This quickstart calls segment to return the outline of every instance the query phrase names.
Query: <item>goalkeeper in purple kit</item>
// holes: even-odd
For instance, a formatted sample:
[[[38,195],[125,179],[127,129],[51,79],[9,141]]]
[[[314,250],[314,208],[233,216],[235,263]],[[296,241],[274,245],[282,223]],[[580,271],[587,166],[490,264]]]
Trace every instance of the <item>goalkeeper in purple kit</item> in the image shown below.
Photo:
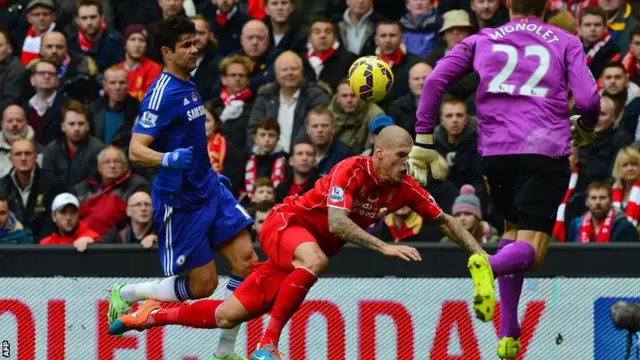
[[[495,311],[494,277],[498,279],[501,302],[501,326],[497,354],[502,358],[514,358],[520,351],[520,329],[517,309],[525,273],[540,265],[547,250],[557,209],[561,202],[571,175],[568,158],[571,144],[578,147],[591,144],[600,109],[600,99],[595,81],[588,68],[580,39],[569,33],[544,23],[542,19],[548,7],[548,0],[507,0],[512,21],[497,28],[487,28],[463,41],[445,56],[426,80],[417,113],[416,142],[409,159],[411,175],[422,184],[426,184],[428,169],[436,179],[441,177],[433,144],[433,134],[440,100],[446,86],[469,72],[476,71],[481,78],[476,97],[478,124],[478,150],[483,158],[482,167],[490,188],[491,201],[505,220],[505,232],[497,254],[488,258],[475,254],[470,257],[468,266],[474,281],[474,309],[478,318],[485,322],[491,321]],[[573,94],[579,114],[570,118],[569,89]]]

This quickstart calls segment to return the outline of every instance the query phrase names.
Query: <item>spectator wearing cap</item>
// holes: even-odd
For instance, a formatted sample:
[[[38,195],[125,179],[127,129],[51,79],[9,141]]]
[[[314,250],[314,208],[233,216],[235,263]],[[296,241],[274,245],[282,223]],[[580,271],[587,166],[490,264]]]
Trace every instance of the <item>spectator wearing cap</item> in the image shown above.
[[[482,244],[491,243],[496,243],[499,239],[499,235],[496,229],[486,222],[482,220],[482,209],[480,200],[475,194],[475,188],[470,185],[465,185],[461,188],[460,195],[455,199],[452,211],[453,215],[468,232],[471,233],[478,243]],[[453,242],[450,238],[446,236],[441,239],[441,242]]]
[[[350,68],[356,59],[356,56],[345,49],[337,39],[333,24],[328,20],[315,20],[311,25],[308,39],[310,48],[306,54],[305,69],[305,76],[314,81],[321,81],[327,83],[331,88],[331,90],[335,92],[338,85]]]
[[[444,39],[446,45],[435,49],[426,59],[427,64],[434,68],[439,60],[442,58],[457,45],[472,34],[475,29],[470,21],[469,14],[462,10],[451,10],[443,15],[443,25],[439,32],[440,36]],[[453,96],[462,99],[464,99],[471,114],[475,114],[475,93],[479,84],[480,79],[478,73],[471,73],[464,76],[460,79],[447,87],[445,97]]]
[[[380,107],[387,109],[394,100],[406,94],[409,90],[408,83],[409,71],[413,65],[421,61],[421,58],[408,52],[406,47],[403,42],[403,37],[400,23],[396,21],[384,20],[377,23],[376,29],[375,42],[377,46],[375,54],[389,65],[393,72],[395,80],[392,87],[383,100],[379,102]]]
[[[351,148],[339,139],[335,137],[333,113],[327,109],[322,107],[318,107],[313,109],[308,113],[305,126],[307,135],[315,148],[316,165],[320,176],[326,175],[335,165],[353,154]]]
[[[159,64],[145,56],[148,44],[147,39],[148,34],[144,25],[136,24],[132,24],[127,27],[124,34],[125,44],[125,60],[118,65],[122,67],[127,71],[128,77],[128,94],[135,99],[140,102],[149,88],[161,73],[162,69]]]
[[[40,60],[30,69],[30,83],[35,90],[35,94],[24,103],[22,107],[25,111],[29,125],[33,128],[35,141],[45,146],[55,140],[61,133],[61,111],[63,104],[69,101],[69,98],[62,94],[59,90],[59,82],[57,68],[54,63],[44,60]]]
[[[67,193],[62,193],[55,197],[52,204],[51,211],[51,216],[56,228],[54,232],[50,235],[41,240],[40,245],[73,245],[76,250],[83,253],[89,245],[97,241],[101,237],[90,226],[86,221],[80,220],[79,201],[73,194]]]
[[[47,145],[44,150],[43,169],[49,170],[54,172],[58,178],[66,187],[70,188],[95,172],[96,168],[97,155],[103,149],[104,145],[100,140],[90,135],[90,123],[88,117],[88,113],[84,105],[74,100],[67,102],[62,112],[63,119],[61,127],[63,135]]]
[[[458,189],[467,184],[471,184],[477,189],[484,189],[484,179],[482,175],[481,162],[481,157],[477,151],[477,132],[475,124],[470,123],[470,118],[467,112],[466,105],[460,99],[450,99],[443,102],[440,109],[440,124],[435,133],[435,148],[446,160],[449,166],[449,174],[448,179],[453,182]],[[481,198],[484,198],[484,192],[481,192]]]
[[[213,89],[215,84],[219,77],[219,66],[220,58],[214,43],[215,40],[210,29],[209,20],[200,15],[189,18],[195,24],[196,34],[196,47],[198,50],[198,58],[196,62],[196,67],[190,74],[191,81],[195,83],[199,94],[203,100],[205,102],[213,99],[214,95]]]
[[[97,157],[98,168],[97,173],[75,185],[72,192],[77,196],[80,202],[80,210],[82,219],[89,222],[94,230],[101,236],[126,218],[127,199],[136,192],[141,191],[147,188],[147,181],[142,177],[131,172],[126,155],[121,149],[114,146],[108,146],[100,151]]]
[[[431,0],[404,0],[409,11],[400,19],[404,41],[408,52],[413,54],[423,59],[437,46],[437,33],[442,25],[442,19]]]
[[[219,43],[218,49],[221,56],[225,56],[236,52],[241,49],[241,33],[244,25],[252,19],[238,8],[238,0],[210,0],[208,1],[203,1],[201,5],[197,7],[197,13],[211,20],[211,29]]]
[[[395,121],[390,117],[386,115],[377,115],[371,123],[369,128],[368,145],[367,150],[363,151],[361,155],[366,156],[373,156],[373,146],[378,135],[386,126],[396,125]]]
[[[442,237],[442,232],[437,226],[432,225],[425,221],[416,213],[412,211],[410,207],[406,206],[393,213],[385,216],[384,221],[372,229],[372,234],[383,241],[396,243],[401,242],[434,242]]]
[[[127,71],[118,65],[113,65],[104,72],[103,83],[105,94],[102,98],[96,100],[89,105],[88,110],[90,114],[92,134],[105,144],[112,144],[124,149],[128,149],[131,136],[131,132],[138,114],[139,106],[139,102],[131,96],[127,94],[128,82]]]
[[[422,93],[426,77],[434,70],[431,66],[423,62],[419,62],[412,67],[409,71],[409,92],[405,95],[395,100],[390,106],[387,113],[391,118],[396,120],[398,125],[402,127],[406,130],[415,138],[415,132],[416,116],[419,99]]]
[[[16,54],[20,54],[20,60],[25,67],[33,60],[39,57],[42,39],[45,34],[58,29],[56,26],[56,7],[53,0],[31,0],[25,8],[26,17],[29,24],[28,29],[21,29],[17,30],[11,35],[13,47],[16,51]]]
[[[432,67],[451,50],[474,32],[475,29],[470,20],[468,13],[463,10],[453,10],[446,12],[443,16],[443,24],[438,33],[444,41],[443,45],[435,48],[426,58],[426,62]]]
[[[92,58],[96,63],[100,72],[111,66],[120,62],[124,59],[124,49],[122,35],[114,29],[107,26],[104,20],[102,4],[100,0],[79,0],[77,3],[76,14],[77,33],[68,37],[69,46],[69,50],[82,53]]]
[[[358,56],[374,55],[376,46],[374,36],[376,32],[376,24],[384,18],[373,9],[373,0],[349,0],[347,3],[347,8],[343,14],[338,14],[334,21],[337,25],[340,43],[350,52]]]
[[[11,104],[21,104],[25,89],[25,82],[26,74],[24,65],[20,62],[19,58],[14,55],[13,47],[10,42],[10,38],[7,32],[0,27],[0,114]]]
[[[126,225],[121,228],[115,227],[108,231],[99,242],[106,243],[131,244],[139,244],[144,248],[150,248],[157,243],[157,236],[153,230],[152,224],[153,220],[152,211],[152,200],[149,194],[143,191],[138,191],[129,196],[126,207]]]
[[[315,146],[310,141],[303,139],[297,141],[294,145],[292,153],[289,159],[289,165],[286,169],[285,174],[285,180],[275,187],[275,192],[276,202],[280,203],[287,197],[301,195],[314,187],[315,183],[319,178],[318,170],[316,166]]]
[[[25,113],[19,105],[9,105],[2,114],[2,130],[0,133],[0,177],[5,176],[11,169],[10,154],[12,145],[16,140],[26,139],[33,142],[35,135],[33,130],[28,124]],[[42,154],[43,147],[39,143],[33,151],[37,151],[37,160],[40,165],[42,162]]]
[[[571,33],[575,35],[577,34],[576,20],[573,14],[569,11],[561,10],[549,13],[547,22],[548,24],[559,28]],[[594,0],[587,0],[590,1]]]
[[[24,229],[22,224],[10,210],[10,200],[8,196],[0,195],[0,245],[29,244],[33,244],[33,239]]]
[[[0,194],[8,196],[10,200],[9,206],[12,212],[24,225],[25,229],[36,242],[53,231],[53,225],[50,214],[50,208],[54,197],[64,189],[53,172],[44,170],[37,164],[34,143],[23,139],[12,142],[10,159],[12,167],[10,173],[0,179]]]
[[[379,115],[384,114],[384,112],[377,104],[360,100],[352,91],[346,78],[338,85],[336,94],[331,101],[328,107],[334,117],[334,135],[339,139],[350,147],[354,154],[359,154],[363,152],[366,146],[369,133],[369,129],[374,118]]]
[[[69,51],[67,41],[64,34],[60,32],[54,31],[43,36],[42,45],[40,52],[40,59],[54,63],[58,70],[59,85],[61,92],[72,98],[82,102],[88,102],[98,98],[100,87],[97,78],[99,74],[97,65],[91,57],[78,52]]]

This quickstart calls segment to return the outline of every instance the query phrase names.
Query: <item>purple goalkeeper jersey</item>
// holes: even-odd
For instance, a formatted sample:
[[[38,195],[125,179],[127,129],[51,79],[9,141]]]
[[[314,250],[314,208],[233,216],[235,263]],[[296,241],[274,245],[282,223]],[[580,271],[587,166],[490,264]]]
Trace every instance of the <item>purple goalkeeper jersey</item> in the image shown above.
[[[418,108],[416,133],[432,133],[436,124],[441,97],[447,85],[473,70],[479,74],[480,82],[476,95],[476,105],[478,121],[478,152],[484,156],[518,154],[538,154],[555,158],[570,155],[570,111],[568,98],[570,89],[574,97],[576,106],[582,117],[581,123],[588,128],[592,128],[597,124],[600,108],[600,99],[595,81],[588,68],[582,44],[577,37],[565,31],[542,22],[535,17],[518,18],[498,28],[487,28],[463,41],[438,62],[434,70],[426,80]]]

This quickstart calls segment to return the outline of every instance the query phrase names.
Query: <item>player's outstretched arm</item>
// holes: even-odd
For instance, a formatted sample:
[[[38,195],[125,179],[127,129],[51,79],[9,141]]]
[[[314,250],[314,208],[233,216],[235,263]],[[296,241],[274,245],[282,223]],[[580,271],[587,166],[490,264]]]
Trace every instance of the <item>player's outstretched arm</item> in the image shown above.
[[[349,218],[349,213],[347,210],[329,207],[328,211],[329,221],[329,231],[333,234],[344,241],[351,243],[360,247],[374,250],[388,256],[395,256],[407,261],[422,261],[421,257],[418,251],[414,248],[406,246],[394,245],[387,244],[374,236],[368,233],[360,227]]]
[[[458,245],[471,253],[475,253],[487,255],[486,251],[485,251],[471,234],[453,217],[442,212],[440,216],[433,220],[433,223],[439,225],[444,233]]]

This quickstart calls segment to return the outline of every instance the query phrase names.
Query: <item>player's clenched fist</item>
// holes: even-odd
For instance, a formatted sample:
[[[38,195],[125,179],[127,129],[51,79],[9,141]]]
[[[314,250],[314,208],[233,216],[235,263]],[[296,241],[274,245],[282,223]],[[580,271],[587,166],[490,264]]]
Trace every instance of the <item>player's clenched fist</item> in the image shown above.
[[[193,146],[189,146],[191,147],[185,149],[183,148],[176,149],[175,151],[166,153],[163,155],[162,162],[162,166],[168,168],[180,169],[184,169],[190,167],[192,163],[193,157]]]
[[[438,163],[438,155],[434,147],[433,134],[418,134],[416,137],[416,143],[413,147],[408,160],[409,170],[410,175],[421,185],[425,187],[427,183],[428,171],[429,169],[434,179],[439,180],[443,180],[445,172]]]
[[[594,129],[588,130],[581,124],[580,120],[581,116],[579,115],[575,115],[570,118],[571,122],[571,129],[572,139],[571,144],[575,147],[582,147],[590,145],[595,139],[595,134]]]
[[[415,248],[407,246],[401,245],[386,245],[380,252],[384,255],[389,256],[393,256],[398,257],[406,261],[421,261],[422,259],[419,253]]]

